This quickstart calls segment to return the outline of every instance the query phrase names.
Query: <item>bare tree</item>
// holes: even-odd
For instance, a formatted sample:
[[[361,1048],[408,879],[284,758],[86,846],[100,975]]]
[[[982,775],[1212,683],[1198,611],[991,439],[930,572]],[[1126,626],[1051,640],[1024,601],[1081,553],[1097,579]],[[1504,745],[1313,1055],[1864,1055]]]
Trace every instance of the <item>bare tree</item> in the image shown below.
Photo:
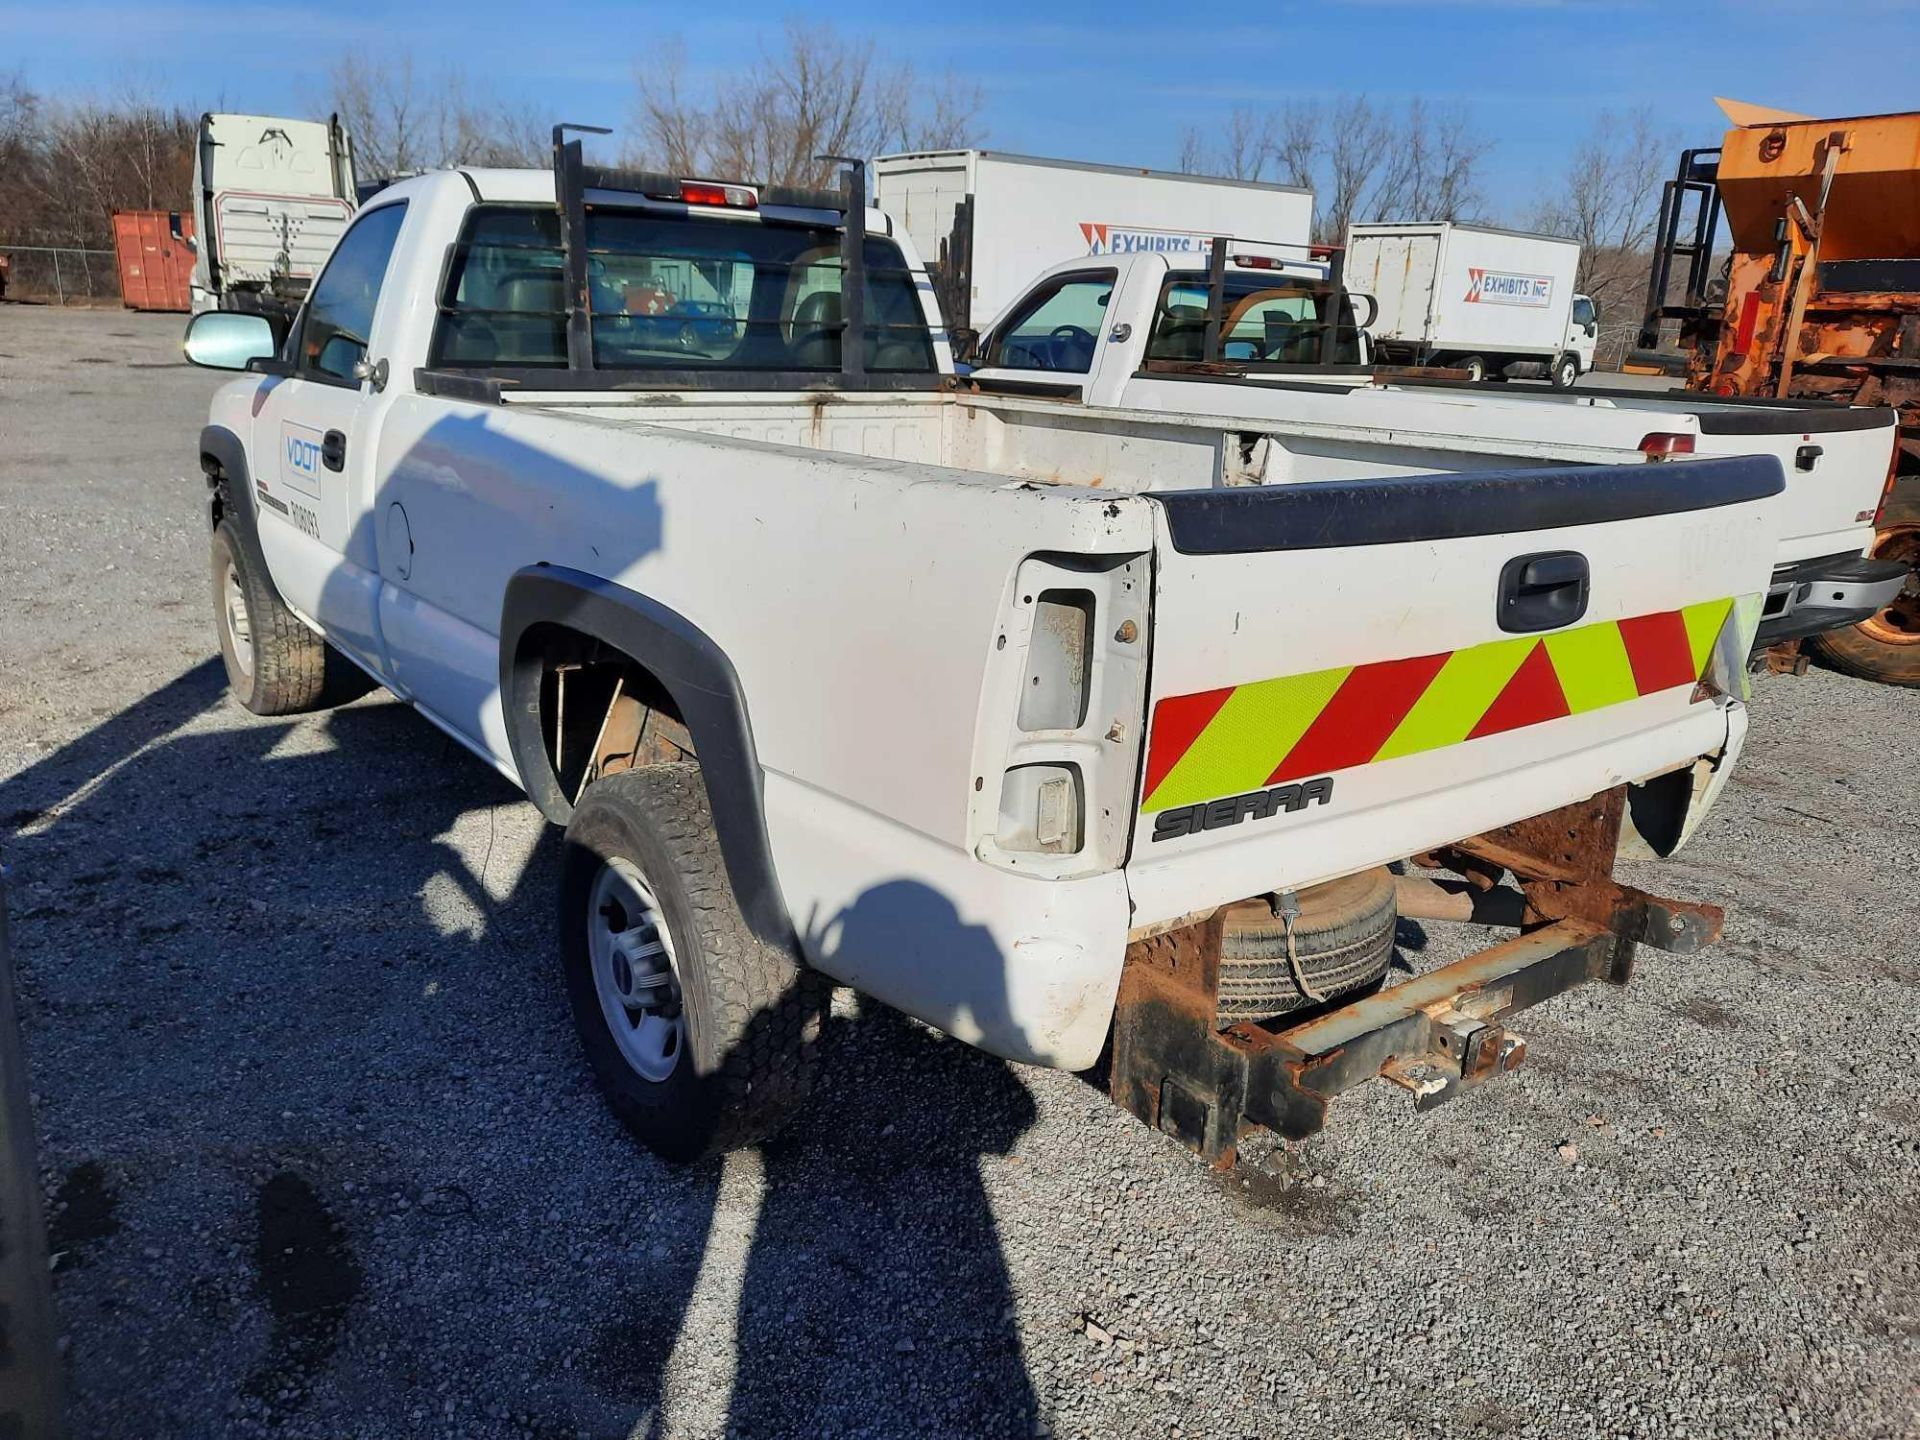
[[[1656,229],[1662,182],[1669,172],[1678,141],[1672,134],[1655,129],[1650,109],[1643,107],[1621,114],[1603,111],[1573,157],[1562,194],[1543,199],[1534,217],[1540,228],[1575,239],[1583,246],[1577,288],[1603,304],[1636,298],[1646,281],[1649,249]]]
[[[1479,168],[1494,143],[1477,131],[1464,105],[1435,109],[1417,97],[1399,111],[1357,94],[1327,105],[1306,101],[1292,102],[1276,113],[1234,108],[1215,137],[1190,127],[1182,136],[1179,164],[1183,170],[1261,180],[1270,171],[1280,182],[1314,189],[1318,200],[1315,239],[1337,243],[1352,221],[1379,218],[1445,220],[1467,218],[1480,207]]]
[[[630,161],[683,174],[698,173],[772,183],[819,185],[827,182],[835,169],[819,155],[868,156],[885,150],[950,147],[978,140],[983,98],[980,89],[949,72],[932,82],[920,79],[909,65],[885,66],[877,60],[872,42],[847,40],[830,26],[793,20],[786,24],[778,50],[762,50],[755,61],[699,98],[689,93],[679,47],[636,72],[633,126],[637,143]]]
[[[330,101],[353,139],[358,170],[367,177],[387,177],[452,165],[540,165],[548,154],[547,129],[531,111],[511,106],[477,85],[455,66],[426,77],[419,75],[411,52],[402,51],[388,59],[369,59],[357,53],[341,53],[328,70]]]
[[[1492,142],[1474,132],[1469,111],[1458,105],[1435,111],[1419,98],[1409,102],[1392,141],[1378,184],[1367,200],[1368,218],[1404,218],[1431,221],[1458,221],[1478,209],[1481,199],[1476,178],[1479,164],[1492,147]]]
[[[46,105],[17,78],[0,82],[0,210],[8,236],[17,242],[111,249],[113,211],[125,209],[185,209],[189,197],[195,127],[193,117],[129,89],[115,97],[62,105]]]
[[[1281,182],[1298,187],[1311,189],[1315,182],[1315,164],[1321,141],[1321,120],[1318,108],[1310,102],[1290,102],[1280,113],[1276,129],[1275,156]]]
[[[1365,94],[1341,99],[1328,116],[1324,165],[1329,187],[1316,196],[1316,239],[1337,244],[1354,218],[1369,218],[1380,211],[1378,206],[1366,204],[1394,138],[1392,121],[1384,111],[1376,109]]]

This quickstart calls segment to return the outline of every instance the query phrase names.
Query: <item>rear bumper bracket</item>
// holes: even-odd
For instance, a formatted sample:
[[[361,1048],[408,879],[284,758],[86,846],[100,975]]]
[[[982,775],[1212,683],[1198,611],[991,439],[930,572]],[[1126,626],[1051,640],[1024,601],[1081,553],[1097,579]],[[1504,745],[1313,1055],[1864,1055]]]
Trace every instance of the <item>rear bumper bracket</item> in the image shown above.
[[[1455,962],[1299,1020],[1214,1026],[1221,924],[1218,917],[1130,945],[1116,1012],[1109,1087],[1115,1102],[1217,1165],[1232,1165],[1241,1135],[1258,1126],[1295,1140],[1322,1129],[1334,1098],[1377,1077],[1410,1092],[1418,1110],[1428,1110],[1522,1063],[1527,1041],[1506,1025],[1510,1016],[1577,986],[1598,980],[1625,983],[1639,943],[1686,955],[1717,941],[1723,915],[1714,907],[1661,899],[1614,883],[1609,876],[1623,795],[1616,791],[1444,851],[1476,889],[1511,898],[1485,910],[1520,922],[1521,933]],[[1508,870],[1521,882],[1519,893],[1492,884]],[[1553,850],[1534,843],[1557,836]]]

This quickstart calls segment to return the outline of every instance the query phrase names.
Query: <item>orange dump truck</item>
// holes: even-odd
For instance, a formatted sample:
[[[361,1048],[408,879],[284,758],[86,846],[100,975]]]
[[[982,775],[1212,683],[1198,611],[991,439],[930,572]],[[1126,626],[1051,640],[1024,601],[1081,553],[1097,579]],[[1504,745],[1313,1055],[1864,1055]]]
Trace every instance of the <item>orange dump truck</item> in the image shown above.
[[[1684,369],[1689,388],[1722,394],[1797,398],[1894,407],[1900,415],[1900,443],[1876,524],[1875,557],[1907,563],[1910,574],[1902,594],[1867,621],[1807,642],[1838,668],[1887,683],[1920,686],[1920,112],[1817,120],[1722,99],[1732,126],[1717,148],[1687,150],[1665,192],[1643,329],[1628,368]],[[1661,349],[1663,321],[1679,321],[1679,353]],[[1716,267],[1715,246],[1723,218],[1732,253]]]

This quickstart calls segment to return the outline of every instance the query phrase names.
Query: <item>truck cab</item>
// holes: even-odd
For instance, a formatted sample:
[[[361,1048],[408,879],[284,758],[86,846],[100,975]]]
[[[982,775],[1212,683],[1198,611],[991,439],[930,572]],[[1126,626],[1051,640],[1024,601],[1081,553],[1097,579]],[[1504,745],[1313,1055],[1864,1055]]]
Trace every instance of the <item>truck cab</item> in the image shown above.
[[[195,151],[193,197],[195,259],[190,297],[193,314],[218,309],[253,311],[289,320],[356,212],[357,192],[351,141],[336,115],[323,122],[272,116],[207,113],[201,117]]]
[[[1599,315],[1597,303],[1587,295],[1576,293],[1571,306],[1566,336],[1562,348],[1563,354],[1574,357],[1579,374],[1586,374],[1594,368],[1599,324]]]
[[[1137,373],[1172,373],[1207,360],[1211,273],[1188,258],[1145,254],[1093,256],[1052,266],[985,328],[974,349],[973,378],[997,388],[1072,398],[1094,405],[1123,405],[1126,382]],[[1372,303],[1339,287],[1326,261],[1247,253],[1243,246],[1229,255],[1223,271],[1218,360],[1296,375],[1354,379],[1368,374],[1371,353],[1363,321]]]

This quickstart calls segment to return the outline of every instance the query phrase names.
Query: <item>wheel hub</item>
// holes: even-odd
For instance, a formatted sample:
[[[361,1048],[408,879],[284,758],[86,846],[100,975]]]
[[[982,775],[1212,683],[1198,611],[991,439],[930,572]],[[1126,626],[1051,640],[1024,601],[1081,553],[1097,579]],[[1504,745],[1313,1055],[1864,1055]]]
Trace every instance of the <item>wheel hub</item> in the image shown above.
[[[596,992],[608,1030],[626,1063],[644,1079],[658,1083],[669,1078],[679,1063],[685,1035],[682,993],[672,937],[656,896],[635,866],[617,857],[604,863],[595,879],[588,902],[589,950]]]
[[[243,674],[251,676],[254,666],[254,648],[244,591],[235,568],[230,562],[225,569],[223,591],[226,627],[235,662]]]

